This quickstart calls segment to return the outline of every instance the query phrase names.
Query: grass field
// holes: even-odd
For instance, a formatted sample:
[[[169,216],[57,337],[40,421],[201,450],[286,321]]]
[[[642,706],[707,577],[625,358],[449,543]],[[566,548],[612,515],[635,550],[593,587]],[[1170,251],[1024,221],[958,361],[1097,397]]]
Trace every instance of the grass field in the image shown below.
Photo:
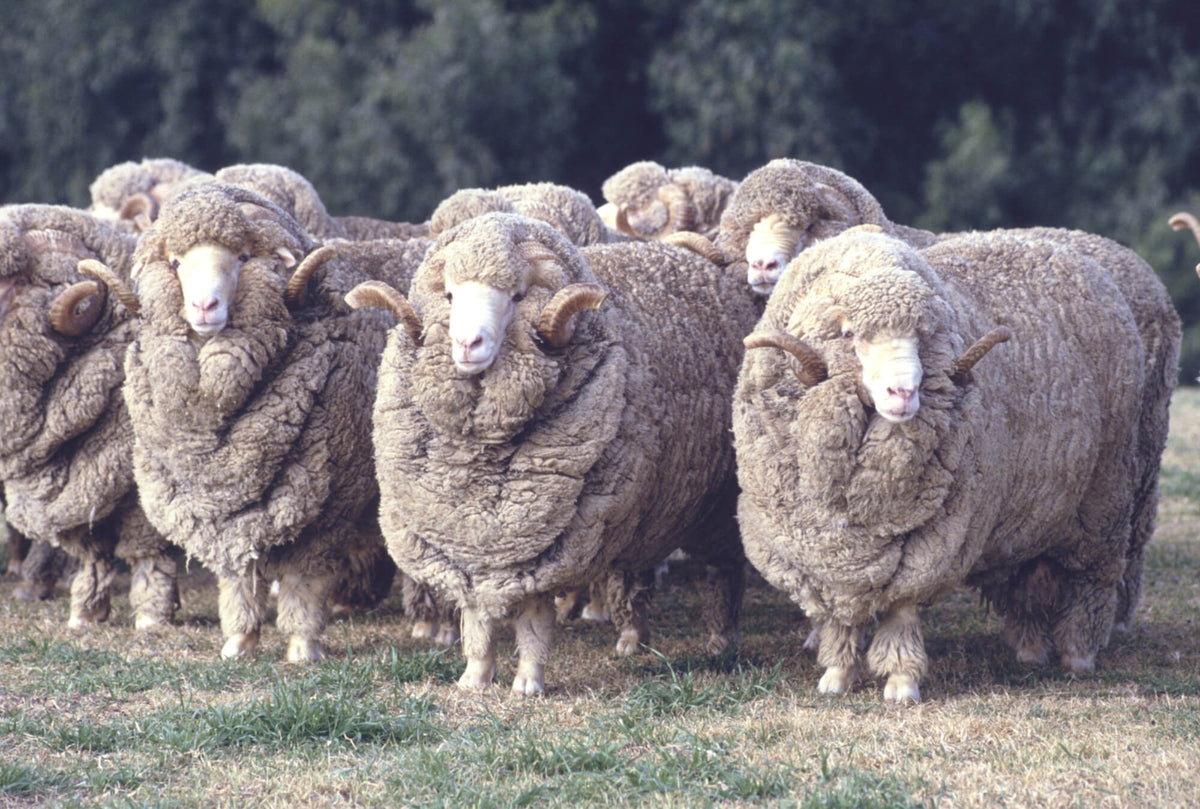
[[[197,569],[185,578],[178,626],[156,634],[134,633],[123,595],[109,624],[82,636],[66,630],[67,597],[33,605],[10,600],[13,579],[0,580],[0,806],[519,806],[756,804],[805,807],[980,806],[1200,806],[1200,389],[1176,393],[1156,537],[1149,548],[1145,592],[1137,624],[1100,654],[1096,674],[1075,679],[1056,670],[1017,667],[1000,638],[998,622],[965,590],[923,613],[931,666],[919,706],[884,705],[875,683],[839,700],[819,697],[814,655],[799,648],[809,628],[797,609],[759,580],[749,590],[739,656],[713,659],[700,653],[697,599],[684,564],[655,601],[655,650],[635,659],[617,659],[611,627],[576,624],[560,628],[543,698],[515,698],[506,690],[515,668],[511,638],[504,639],[499,674],[503,686],[485,694],[461,693],[453,686],[463,664],[457,649],[441,653],[410,639],[395,595],[371,614],[335,621],[325,635],[332,659],[306,668],[281,663],[287,641],[268,628],[256,662],[222,662],[213,579]]]

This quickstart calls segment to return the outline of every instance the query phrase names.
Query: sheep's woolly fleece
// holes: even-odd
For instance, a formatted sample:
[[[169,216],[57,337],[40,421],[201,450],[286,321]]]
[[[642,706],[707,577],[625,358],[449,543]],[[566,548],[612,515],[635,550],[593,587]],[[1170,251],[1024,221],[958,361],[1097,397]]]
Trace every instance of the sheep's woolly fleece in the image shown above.
[[[543,223],[510,214],[488,214],[440,235],[413,282],[411,301],[425,325],[423,346],[415,347],[402,329],[394,330],[382,360],[375,412],[376,462],[381,484],[381,523],[394,560],[413,577],[445,590],[458,602],[498,618],[525,596],[588,583],[608,566],[638,570],[658,562],[675,547],[738,542],[732,522],[709,513],[732,482],[729,396],[742,353],[741,338],[755,317],[748,300],[712,264],[684,249],[650,241],[574,249],[564,236]],[[474,279],[508,290],[529,270],[515,246],[528,239],[547,246],[562,260],[551,283],[531,286],[518,305],[495,364],[479,376],[459,376],[450,357],[445,281]],[[580,312],[573,338],[564,348],[545,350],[538,344],[533,324],[555,290],[568,283],[600,281],[611,293],[599,310]]]
[[[748,557],[769,581],[791,594],[812,616],[858,627],[897,602],[928,604],[972,574],[1011,572],[1033,556],[1053,559],[1068,571],[1115,583],[1121,575],[1129,532],[1136,434],[1144,366],[1136,322],[1107,271],[1060,244],[1004,234],[971,234],[916,251],[883,234],[856,231],[812,247],[791,263],[769,301],[758,330],[784,330],[799,336],[825,356],[830,378],[809,389],[798,381],[782,352],[762,348],[748,353],[735,391],[734,426],[740,487],[739,518]],[[856,314],[854,328],[917,327],[923,373],[920,410],[909,422],[888,423],[861,402],[857,388],[857,362],[830,313],[836,305]],[[983,358],[964,387],[950,380],[953,363],[971,341],[1003,323],[1015,337]],[[918,306],[923,315],[916,323],[907,315]]]
[[[739,184],[721,218],[717,244],[728,257],[744,259],[747,244],[753,227],[770,214],[779,214],[789,226],[799,230],[806,244],[831,237],[857,225],[872,224],[916,247],[924,247],[936,241],[934,234],[893,223],[888,219],[878,201],[858,181],[836,169],[795,159],[779,158],[751,172]]]
[[[487,213],[515,213],[544,221],[558,229],[574,244],[581,247],[611,241],[618,237],[608,231],[592,203],[586,194],[566,186],[547,182],[504,186],[494,189],[462,189],[441,202],[430,217],[429,233],[435,237],[463,222]]]
[[[129,198],[144,193],[161,204],[175,186],[191,178],[211,176],[205,172],[173,158],[148,158],[138,162],[128,161],[110,167],[101,172],[89,187],[93,209],[100,213],[115,215]]]
[[[4,304],[4,326],[0,334],[0,478],[8,483],[7,520],[28,536],[52,542],[62,532],[106,518],[133,486],[130,452],[133,437],[119,392],[124,377],[121,360],[125,346],[133,339],[134,325],[128,312],[110,295],[98,320],[88,332],[76,337],[63,337],[50,324],[49,311],[52,300],[69,285],[88,279],[76,269],[81,258],[88,256],[128,270],[134,245],[132,238],[77,210],[57,206],[25,205],[0,208],[0,279],[21,278]],[[39,231],[79,239],[77,249],[53,249],[37,256],[25,242],[25,234]]]
[[[239,577],[258,558],[270,563],[273,549],[288,553],[302,575],[310,571],[324,575],[334,566],[353,524],[377,492],[370,462],[369,403],[374,397],[375,367],[393,317],[378,310],[350,311],[339,298],[355,284],[370,277],[352,261],[329,261],[309,285],[318,290],[306,306],[291,314],[283,301],[287,275],[274,250],[282,245],[301,255],[313,245],[299,242],[269,217],[250,218],[216,185],[191,188],[170,199],[138,250],[138,294],[143,306],[142,330],[126,356],[126,395],[135,428],[135,473],[147,512],[160,530],[220,576]],[[243,266],[228,327],[205,339],[191,333],[181,314],[182,290],[165,257],[202,241],[214,241],[252,256]],[[390,278],[401,288],[406,279]]]
[[[630,215],[630,225],[639,233],[647,237],[659,234],[668,225],[669,211],[658,195],[660,189],[671,185],[679,187],[694,208],[693,217],[688,229],[710,236],[715,234],[723,213],[738,186],[737,182],[714,173],[706,168],[693,166],[669,170],[655,161],[639,161],[628,166],[611,176],[602,185],[602,194],[605,200]]]

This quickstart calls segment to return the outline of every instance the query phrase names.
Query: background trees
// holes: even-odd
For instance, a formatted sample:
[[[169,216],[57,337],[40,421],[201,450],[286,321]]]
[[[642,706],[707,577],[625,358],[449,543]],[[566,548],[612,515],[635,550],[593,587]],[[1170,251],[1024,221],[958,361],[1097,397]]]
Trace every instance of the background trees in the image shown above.
[[[1183,380],[1193,381],[1200,364],[1200,282],[1194,271],[1200,248],[1164,224],[1176,209],[1200,210],[1200,6],[1189,0],[996,0],[954,4],[935,0],[349,0],[163,0],[152,15],[133,0],[6,0],[0,12],[0,201],[87,204],[87,185],[104,168],[122,160],[171,155],[208,170],[241,161],[283,162],[310,177],[333,212],[419,220],[455,188],[537,180],[563,181],[598,198],[601,181],[631,161],[653,158],[668,165],[703,165],[735,179],[779,155],[835,165],[865,183],[895,220],[939,230],[1058,224],[1100,232],[1134,247],[1161,273],[1188,325]]]

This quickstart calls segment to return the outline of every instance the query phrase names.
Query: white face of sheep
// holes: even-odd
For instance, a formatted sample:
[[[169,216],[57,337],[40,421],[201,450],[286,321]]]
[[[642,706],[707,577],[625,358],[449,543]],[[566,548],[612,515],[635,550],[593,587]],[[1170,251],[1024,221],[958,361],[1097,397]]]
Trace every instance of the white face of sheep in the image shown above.
[[[801,233],[798,229],[787,225],[778,214],[770,214],[753,226],[746,246],[747,272],[747,282],[758,294],[769,295],[788,263],[800,253],[806,245]]]
[[[251,257],[246,253],[237,254],[225,247],[214,243],[202,243],[189,248],[184,254],[167,256],[171,266],[176,272],[182,288],[184,303],[184,316],[193,331],[202,335],[215,334],[228,324],[230,307],[235,297],[242,265]]]
[[[903,422],[912,418],[920,408],[919,387],[924,373],[918,355],[918,339],[910,336],[879,335],[870,341],[847,335],[853,340],[854,350],[862,368],[862,381],[878,414],[889,421]]]
[[[454,283],[446,280],[446,296],[450,304],[449,334],[452,345],[452,358],[458,371],[468,375],[480,373],[492,365],[499,352],[514,312],[516,303],[521,300],[523,294],[501,290],[477,281]]]

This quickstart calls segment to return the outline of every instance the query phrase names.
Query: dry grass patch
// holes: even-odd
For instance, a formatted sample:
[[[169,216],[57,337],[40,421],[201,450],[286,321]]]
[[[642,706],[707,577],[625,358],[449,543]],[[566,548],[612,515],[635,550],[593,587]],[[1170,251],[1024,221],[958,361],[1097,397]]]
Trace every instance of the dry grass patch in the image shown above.
[[[1175,396],[1157,534],[1148,552],[1145,593],[1137,624],[1100,654],[1096,673],[1085,678],[1017,666],[1000,638],[999,623],[970,592],[959,592],[923,613],[932,666],[917,707],[884,706],[873,683],[838,701],[817,696],[814,655],[799,648],[809,628],[798,609],[758,579],[749,588],[740,654],[717,659],[700,653],[699,603],[687,564],[678,568],[656,602],[654,652],[630,660],[614,656],[612,628],[580,623],[559,630],[545,699],[516,698],[503,687],[481,694],[459,692],[454,685],[463,663],[457,650],[441,652],[411,640],[395,596],[371,613],[333,622],[326,636],[332,659],[315,667],[283,664],[285,640],[268,628],[255,662],[221,662],[214,584],[201,569],[188,571],[178,626],[150,634],[134,633],[121,595],[110,624],[83,635],[66,630],[66,598],[33,605],[11,600],[12,579],[0,580],[0,805],[175,806],[512,806],[761,804],[808,807],[1163,806],[1200,805],[1200,539],[1200,390],[1186,389]],[[509,636],[498,676],[505,685],[516,669]]]

